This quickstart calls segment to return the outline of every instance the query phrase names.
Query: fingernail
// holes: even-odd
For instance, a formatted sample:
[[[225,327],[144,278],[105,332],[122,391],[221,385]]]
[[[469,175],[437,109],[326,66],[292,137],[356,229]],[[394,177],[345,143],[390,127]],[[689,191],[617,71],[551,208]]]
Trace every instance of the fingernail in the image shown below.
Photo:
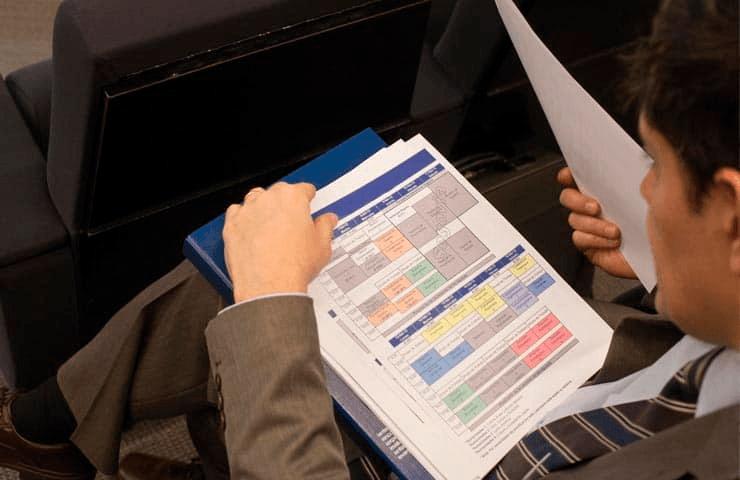
[[[592,213],[596,213],[598,209],[598,205],[594,202],[588,202],[586,205],[587,210]]]

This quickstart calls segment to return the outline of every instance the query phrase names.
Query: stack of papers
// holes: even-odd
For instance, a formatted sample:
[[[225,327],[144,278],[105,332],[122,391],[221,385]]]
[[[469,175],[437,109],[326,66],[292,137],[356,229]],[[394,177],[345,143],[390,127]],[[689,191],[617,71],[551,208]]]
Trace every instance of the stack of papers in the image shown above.
[[[331,210],[341,218],[334,232],[332,259],[308,289],[314,300],[323,359],[434,479],[482,479],[502,457],[546,412],[555,407],[598,369],[606,353],[612,331],[495,208],[490,205],[441,154],[420,135],[382,149],[354,169],[319,190],[311,206],[315,216]]]

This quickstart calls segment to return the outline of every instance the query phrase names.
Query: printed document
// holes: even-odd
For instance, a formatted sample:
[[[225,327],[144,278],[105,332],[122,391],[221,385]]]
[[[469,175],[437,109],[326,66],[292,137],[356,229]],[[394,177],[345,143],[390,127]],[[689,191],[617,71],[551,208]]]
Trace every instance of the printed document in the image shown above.
[[[334,212],[341,218],[334,232],[332,259],[308,288],[313,296],[323,358],[436,479],[470,480],[483,478],[515,443],[525,435],[545,413],[559,404],[601,366],[612,331],[564,281],[535,249],[421,135],[385,148],[336,181],[319,190],[312,204],[313,213]]]
[[[650,160],[647,154],[571,76],[536,35],[512,0],[495,0],[500,14],[566,160],[580,189],[586,194],[599,200],[605,217],[618,224],[622,232],[622,253],[647,290],[652,290],[656,284],[655,271],[645,225],[647,207],[640,194],[639,187],[650,166]]]

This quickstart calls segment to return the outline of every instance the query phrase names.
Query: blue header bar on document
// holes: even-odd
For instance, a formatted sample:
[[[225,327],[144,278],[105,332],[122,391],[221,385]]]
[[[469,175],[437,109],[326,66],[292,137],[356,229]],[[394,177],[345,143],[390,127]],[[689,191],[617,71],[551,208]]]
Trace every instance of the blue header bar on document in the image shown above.
[[[344,197],[314,213],[314,217],[330,212],[335,214],[341,219],[358,210],[382,195],[398,187],[400,183],[418,173],[436,160],[426,150],[422,150],[392,169]],[[404,186],[350,220],[335,230],[335,237],[342,235],[371,216],[399,201],[400,199],[417,190],[419,186],[444,169],[441,165],[437,165],[414,182]]]

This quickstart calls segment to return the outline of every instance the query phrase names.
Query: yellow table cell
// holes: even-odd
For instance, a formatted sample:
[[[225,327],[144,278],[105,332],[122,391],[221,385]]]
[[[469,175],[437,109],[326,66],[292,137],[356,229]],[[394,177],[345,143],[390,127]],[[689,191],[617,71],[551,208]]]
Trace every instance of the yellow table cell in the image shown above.
[[[454,326],[464,319],[468,316],[475,312],[474,308],[467,301],[463,301],[453,309],[451,311],[446,317],[449,323]]]
[[[421,333],[429,343],[432,343],[449,331],[452,327],[446,319],[441,319],[433,324]]]
[[[499,296],[493,288],[488,285],[475,291],[468,300],[483,318],[489,318],[495,312],[506,305],[502,298]]]
[[[530,255],[526,255],[518,260],[510,267],[510,271],[517,276],[521,276],[529,270],[536,265],[534,260]]]

